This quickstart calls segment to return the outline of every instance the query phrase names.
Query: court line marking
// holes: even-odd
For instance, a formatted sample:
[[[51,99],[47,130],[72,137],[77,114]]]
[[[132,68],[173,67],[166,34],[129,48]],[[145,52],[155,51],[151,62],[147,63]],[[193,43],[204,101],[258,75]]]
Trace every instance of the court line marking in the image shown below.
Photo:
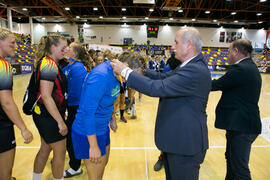
[[[270,117],[265,117],[267,118],[261,118],[262,125],[262,129],[261,136],[262,137],[267,141],[270,142]]]
[[[149,180],[148,167],[147,154],[146,150],[144,150],[145,152],[145,156],[146,170],[146,180]]]
[[[263,93],[266,95],[270,95],[270,93]]]
[[[156,147],[111,147],[112,150],[155,150],[158,148]],[[41,147],[37,146],[18,146],[15,148],[20,149],[38,149]],[[252,145],[252,148],[270,148],[270,145]],[[226,148],[226,146],[209,146],[209,149],[219,149]]]

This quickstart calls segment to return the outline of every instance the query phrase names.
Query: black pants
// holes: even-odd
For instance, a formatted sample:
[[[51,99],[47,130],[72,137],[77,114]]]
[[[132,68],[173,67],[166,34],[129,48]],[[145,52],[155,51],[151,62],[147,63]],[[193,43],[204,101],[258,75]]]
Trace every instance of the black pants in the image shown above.
[[[226,135],[227,142],[225,155],[227,162],[227,172],[225,180],[251,180],[250,172],[248,164],[249,164],[249,161],[251,146],[255,139],[257,138],[258,134],[249,134],[235,131],[231,131],[227,130]]]
[[[72,141],[71,134],[71,130],[73,122],[74,122],[78,107],[79,106],[68,106],[68,117],[66,123],[68,128],[67,143],[67,149],[69,156],[70,159],[69,164],[71,168],[77,171],[80,167],[81,164],[81,160],[76,159],[74,153]]]
[[[204,151],[191,156],[190,156],[175,154],[163,152],[164,165],[166,176],[166,180],[198,180],[199,178],[199,173],[200,165],[203,161],[206,153],[206,151]]]

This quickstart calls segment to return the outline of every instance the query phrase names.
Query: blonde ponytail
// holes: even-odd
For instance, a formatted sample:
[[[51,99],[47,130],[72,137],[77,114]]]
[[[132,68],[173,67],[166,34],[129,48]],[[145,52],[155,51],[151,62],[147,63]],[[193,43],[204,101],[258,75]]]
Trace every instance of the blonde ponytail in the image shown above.
[[[53,45],[57,46],[59,42],[60,39],[66,40],[67,39],[63,36],[58,34],[52,34],[48,35],[42,36],[37,47],[36,56],[36,58],[34,66],[36,68],[39,61],[41,61],[44,56],[48,56],[51,52],[50,51],[51,46]]]

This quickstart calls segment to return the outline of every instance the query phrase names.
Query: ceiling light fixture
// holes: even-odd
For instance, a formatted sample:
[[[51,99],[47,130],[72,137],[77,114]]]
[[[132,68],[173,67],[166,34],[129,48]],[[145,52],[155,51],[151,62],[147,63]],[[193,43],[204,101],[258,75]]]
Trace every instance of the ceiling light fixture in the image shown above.
[[[236,12],[231,12],[231,15],[236,15]]]
[[[205,11],[205,14],[210,14],[210,11],[206,10],[208,11]]]

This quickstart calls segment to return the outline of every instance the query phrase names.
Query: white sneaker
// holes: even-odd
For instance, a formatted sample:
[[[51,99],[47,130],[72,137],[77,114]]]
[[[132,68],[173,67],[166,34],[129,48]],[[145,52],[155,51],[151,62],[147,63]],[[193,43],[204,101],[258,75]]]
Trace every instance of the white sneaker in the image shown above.
[[[71,168],[69,169],[64,171],[64,178],[69,178],[83,173],[83,170],[80,168],[76,171]]]
[[[127,112],[130,116],[131,112],[131,109],[129,108],[128,107]]]

